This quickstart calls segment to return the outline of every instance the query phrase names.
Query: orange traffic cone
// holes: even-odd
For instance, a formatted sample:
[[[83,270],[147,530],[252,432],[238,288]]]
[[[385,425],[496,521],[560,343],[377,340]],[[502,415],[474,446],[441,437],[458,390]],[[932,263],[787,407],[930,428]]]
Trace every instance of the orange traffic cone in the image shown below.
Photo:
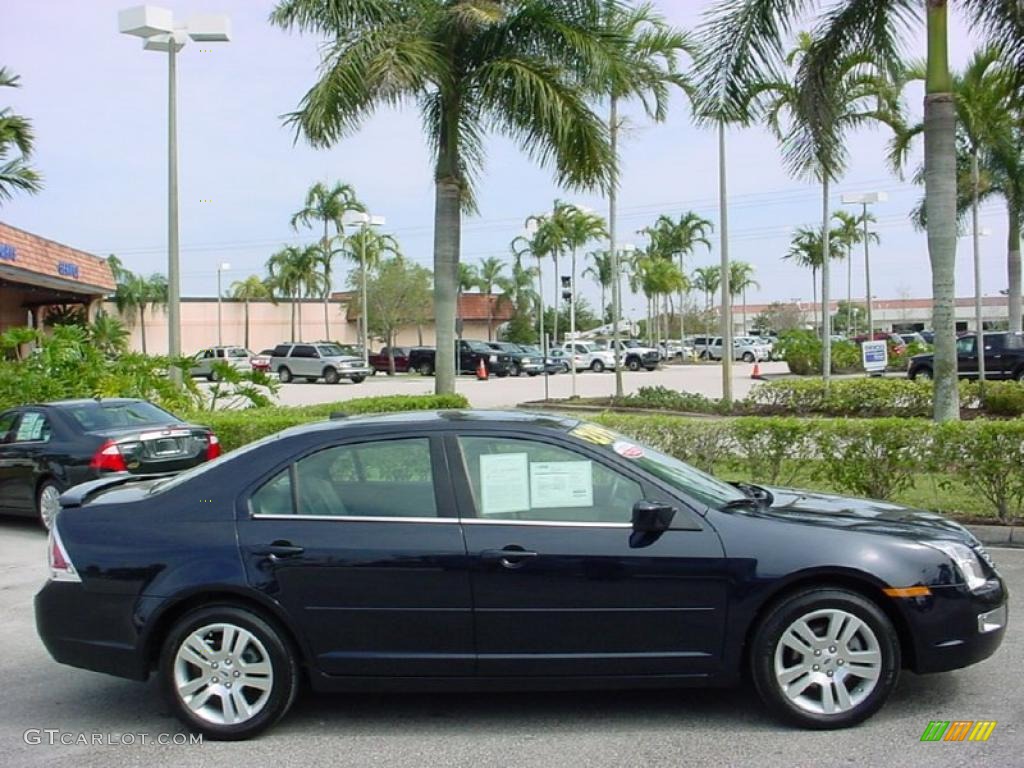
[[[478,362],[476,373],[477,380],[488,380],[488,371],[485,363],[483,358],[481,357]]]
[[[760,371],[759,363],[755,362],[751,375],[751,379],[757,380],[761,380],[763,378]]]

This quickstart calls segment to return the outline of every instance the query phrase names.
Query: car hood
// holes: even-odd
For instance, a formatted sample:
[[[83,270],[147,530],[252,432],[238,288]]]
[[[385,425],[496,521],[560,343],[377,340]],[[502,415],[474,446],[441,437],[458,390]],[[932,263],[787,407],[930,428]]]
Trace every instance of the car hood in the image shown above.
[[[789,488],[767,487],[774,498],[771,507],[761,509],[757,514],[789,522],[847,530],[900,536],[915,539],[941,539],[954,540],[974,545],[978,543],[974,536],[963,526],[940,515],[879,500],[863,499]]]
[[[336,356],[321,358],[335,363],[354,364],[363,364],[363,358],[347,355],[340,355]]]

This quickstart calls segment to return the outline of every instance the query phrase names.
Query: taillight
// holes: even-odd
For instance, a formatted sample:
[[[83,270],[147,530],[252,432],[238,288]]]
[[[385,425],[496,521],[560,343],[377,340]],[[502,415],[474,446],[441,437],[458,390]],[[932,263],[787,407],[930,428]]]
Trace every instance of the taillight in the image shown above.
[[[221,455],[221,448],[219,440],[215,434],[211,432],[208,436],[208,444],[206,454],[206,459],[209,460],[215,459]]]
[[[49,536],[49,567],[51,581],[80,582],[81,580],[69,558],[57,531],[56,524],[51,529]]]
[[[112,440],[107,440],[96,452],[93,456],[90,462],[90,468],[101,471],[120,472],[127,471],[127,467],[123,456],[118,445]]]

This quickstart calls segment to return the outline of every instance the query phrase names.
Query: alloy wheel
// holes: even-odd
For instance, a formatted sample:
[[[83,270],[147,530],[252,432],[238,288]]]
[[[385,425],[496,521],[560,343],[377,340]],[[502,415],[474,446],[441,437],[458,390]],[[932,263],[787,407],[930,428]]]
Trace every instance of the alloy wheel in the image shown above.
[[[45,483],[39,493],[39,514],[40,520],[46,530],[50,530],[52,526],[54,518],[60,510],[60,490],[52,483]]]
[[[173,666],[174,688],[179,699],[198,719],[213,725],[240,725],[250,720],[261,712],[270,698],[274,683],[273,667],[266,646],[249,630],[230,623],[215,623],[199,627],[184,638],[176,653]]]
[[[796,619],[782,634],[777,643],[774,656],[774,676],[780,691],[793,705],[807,713],[818,715],[836,715],[851,711],[867,699],[875,688],[882,672],[882,653],[877,636],[867,623],[850,612],[830,608],[812,611]]]

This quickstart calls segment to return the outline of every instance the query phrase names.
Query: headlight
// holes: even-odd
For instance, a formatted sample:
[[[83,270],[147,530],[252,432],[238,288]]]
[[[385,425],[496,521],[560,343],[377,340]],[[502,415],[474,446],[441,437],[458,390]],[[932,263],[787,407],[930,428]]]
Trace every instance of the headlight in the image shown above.
[[[987,582],[980,560],[971,548],[963,544],[950,541],[931,541],[922,543],[947,555],[955,564],[962,575],[969,589],[973,592],[980,590]]]
[[[489,358],[489,362],[494,363],[498,362],[497,361],[497,355],[490,355]]]

